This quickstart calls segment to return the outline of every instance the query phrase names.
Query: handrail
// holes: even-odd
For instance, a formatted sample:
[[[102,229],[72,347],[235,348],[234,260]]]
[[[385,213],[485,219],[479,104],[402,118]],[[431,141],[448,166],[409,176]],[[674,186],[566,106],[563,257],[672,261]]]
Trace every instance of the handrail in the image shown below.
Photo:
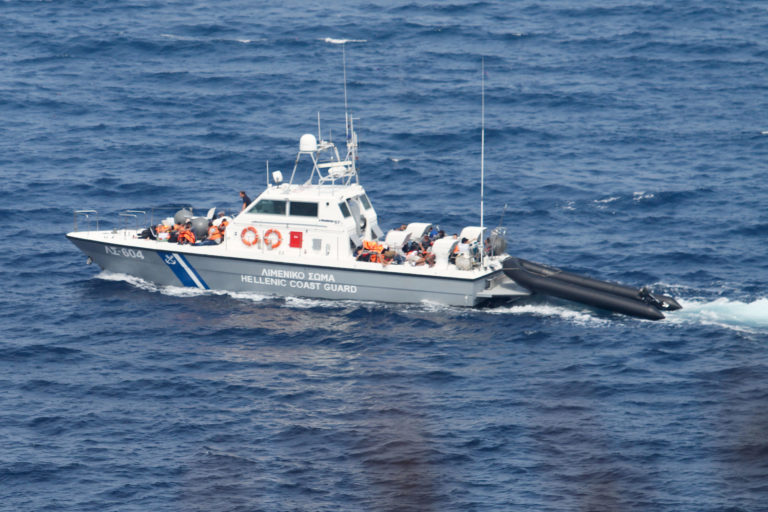
[[[84,215],[87,220],[88,220],[89,224],[89,232],[91,227],[90,220],[90,214],[95,214],[96,226],[96,230],[99,231],[99,223],[98,214],[97,210],[73,210],[73,231],[78,231],[77,218],[78,214]]]
[[[174,211],[180,208],[195,211],[191,206],[176,207],[170,206],[153,207],[149,210],[145,210],[131,209],[118,212],[118,216],[124,218],[133,217],[135,220],[135,228],[138,229],[140,224],[138,218],[141,214],[145,221],[148,214],[150,217],[148,226],[154,225],[154,216],[156,210],[165,211]],[[80,227],[78,224],[78,217],[83,216],[89,222],[87,230],[91,231],[93,227],[91,223],[95,220],[96,228],[97,232],[100,227],[100,221],[98,217],[98,211],[91,209],[82,209],[80,210],[73,210],[73,230],[77,232]],[[123,222],[122,228],[125,229],[128,227],[128,222]]]
[[[135,229],[137,230],[139,229],[138,214],[143,214],[146,218],[146,211],[140,210],[126,210],[118,214],[121,217],[133,217],[135,220]],[[127,230],[127,225],[125,227]]]

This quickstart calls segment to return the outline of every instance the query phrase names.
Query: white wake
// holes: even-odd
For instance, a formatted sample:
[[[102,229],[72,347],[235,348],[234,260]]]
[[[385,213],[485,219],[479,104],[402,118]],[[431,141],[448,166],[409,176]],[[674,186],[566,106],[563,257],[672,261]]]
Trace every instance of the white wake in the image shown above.
[[[714,301],[678,300],[684,309],[666,314],[670,321],[682,323],[697,323],[705,325],[713,325],[751,332],[761,332],[768,331],[768,298],[763,298],[750,302],[735,301],[725,298],[721,298]]]

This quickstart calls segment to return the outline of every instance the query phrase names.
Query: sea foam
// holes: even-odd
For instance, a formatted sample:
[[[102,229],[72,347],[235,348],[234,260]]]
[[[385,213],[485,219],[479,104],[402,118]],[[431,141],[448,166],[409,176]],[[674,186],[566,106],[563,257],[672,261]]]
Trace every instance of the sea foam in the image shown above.
[[[751,332],[768,332],[768,298],[762,298],[749,303],[725,298],[720,298],[714,301],[705,302],[680,300],[683,309],[669,314],[668,318],[672,321],[679,322],[693,322],[708,325],[715,325],[723,327]]]

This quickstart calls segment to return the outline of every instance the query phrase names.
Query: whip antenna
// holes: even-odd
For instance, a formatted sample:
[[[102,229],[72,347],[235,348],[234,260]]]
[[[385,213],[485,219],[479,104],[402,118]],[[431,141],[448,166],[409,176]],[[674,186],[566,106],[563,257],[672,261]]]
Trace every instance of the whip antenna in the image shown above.
[[[499,227],[501,227],[503,224],[504,216],[507,209],[508,205],[509,204],[505,203],[499,223]]]
[[[347,87],[346,60],[345,51],[346,42],[342,43],[343,69],[344,91],[345,120],[346,134],[346,139],[349,140],[349,117],[348,110]]]
[[[480,170],[481,168],[480,213],[480,222],[481,232],[484,232],[484,143],[485,139],[484,118],[485,105],[484,88],[484,56],[481,61],[481,165]],[[483,237],[482,243],[481,256],[481,265],[484,266],[485,246],[485,241]]]

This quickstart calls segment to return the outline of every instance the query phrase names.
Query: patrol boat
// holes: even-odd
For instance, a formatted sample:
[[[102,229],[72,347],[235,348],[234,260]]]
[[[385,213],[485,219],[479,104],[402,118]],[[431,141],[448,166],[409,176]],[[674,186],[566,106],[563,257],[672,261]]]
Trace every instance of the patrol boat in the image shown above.
[[[492,301],[511,301],[536,293],[555,296],[630,315],[656,320],[665,318],[661,311],[680,308],[673,299],[649,292],[577,276],[556,269],[511,257],[506,251],[503,229],[488,230],[484,225],[463,227],[457,239],[451,237],[435,239],[430,250],[434,261],[418,265],[405,262],[387,264],[358,260],[355,252],[367,241],[399,252],[408,241],[419,241],[434,228],[430,223],[414,222],[385,234],[378,224],[377,214],[359,179],[357,167],[357,137],[351,117],[347,115],[346,157],[341,158],[338,148],[331,142],[307,133],[300,138],[298,155],[287,183],[279,170],[272,173],[267,187],[247,208],[230,220],[221,243],[212,245],[181,245],[161,240],[140,238],[136,229],[70,231],[66,236],[92,261],[106,271],[131,275],[162,285],[286,296],[400,303],[431,302],[454,306],[473,306]],[[213,207],[206,217],[190,219],[201,222],[203,234],[215,212]],[[190,212],[177,212],[175,223],[181,223]],[[464,237],[469,241],[457,255],[457,246]]]
[[[98,266],[107,271],[126,274],[162,285],[286,296],[402,303],[432,302],[455,306],[473,306],[492,299],[514,299],[530,295],[530,291],[518,285],[503,273],[503,249],[496,255],[483,254],[480,250],[454,258],[455,247],[461,238],[468,238],[476,248],[482,248],[486,229],[481,226],[468,226],[461,231],[459,239],[445,238],[434,241],[431,250],[434,255],[434,266],[358,261],[354,251],[366,241],[373,241],[397,251],[409,240],[420,241],[432,227],[431,223],[417,222],[408,224],[405,230],[392,230],[385,234],[379,225],[376,211],[360,182],[357,166],[357,138],[351,118],[347,116],[347,150],[344,159],[334,143],[309,134],[302,135],[293,169],[286,183],[280,170],[273,172],[267,187],[249,206],[230,220],[221,243],[216,245],[180,245],[166,241],[138,238],[136,229],[76,230],[66,236]],[[503,241],[496,236],[497,247]]]

